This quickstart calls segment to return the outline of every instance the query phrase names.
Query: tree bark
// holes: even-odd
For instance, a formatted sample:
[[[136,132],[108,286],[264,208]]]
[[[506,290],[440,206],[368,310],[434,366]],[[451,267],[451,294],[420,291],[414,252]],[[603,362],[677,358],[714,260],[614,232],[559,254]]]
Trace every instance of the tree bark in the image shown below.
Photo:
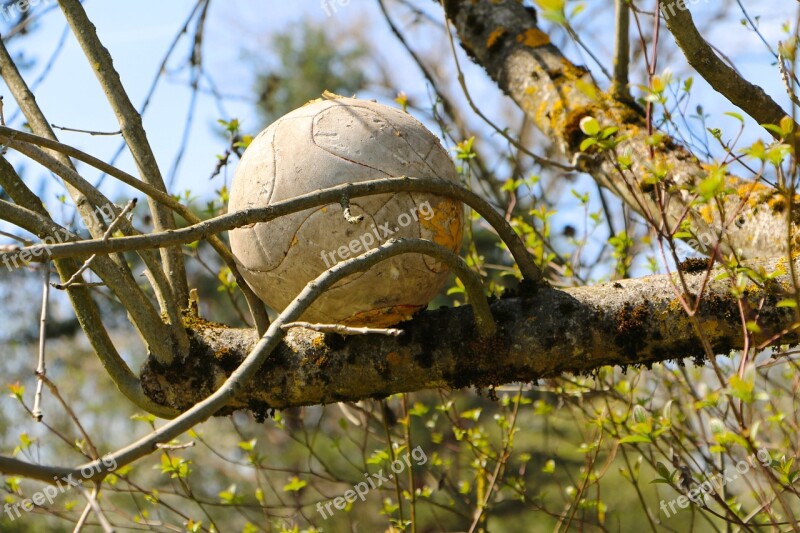
[[[293,328],[279,347],[229,405],[229,410],[246,408],[263,417],[268,409],[374,398],[437,387],[460,388],[470,386],[485,388],[516,381],[527,382],[568,373],[586,375],[606,365],[637,366],[689,358],[700,361],[706,356],[698,332],[678,300],[675,276],[659,275],[592,286],[559,290],[523,283],[519,292],[491,302],[498,333],[482,340],[475,329],[472,311],[468,306],[424,312],[410,322],[398,326],[406,332],[399,337],[374,335],[348,337]],[[197,320],[190,323],[192,352],[188,359],[165,368],[151,360],[143,367],[141,378],[144,392],[158,403],[185,410],[212,393],[241,362],[258,339],[253,330],[242,330]],[[700,330],[716,354],[742,348],[744,339],[738,300],[730,292],[730,279],[715,279],[723,270],[712,271],[696,316]],[[743,303],[747,309],[759,309],[758,323],[762,331],[752,340],[757,344],[771,339],[773,344],[799,342],[800,334],[793,330],[794,309],[777,306],[792,285],[787,274],[759,286],[749,283]],[[683,273],[691,298],[700,294],[707,271]],[[782,260],[755,264],[755,268],[788,270]]]
[[[696,210],[691,206],[698,183],[707,175],[707,171],[698,159],[666,134],[651,153],[645,119],[638,109],[615,99],[596,86],[587,69],[573,64],[554,46],[522,4],[513,0],[444,0],[445,10],[455,26],[464,49],[521,108],[543,133],[555,143],[569,159],[574,159],[603,186],[615,193],[636,211],[648,215],[658,228],[662,218],[657,195],[665,191],[669,198],[661,201],[668,226],[674,228],[687,211],[696,238],[688,240],[697,251],[710,255],[718,238],[722,238],[721,252],[739,251],[743,257],[774,257],[787,253],[787,202],[777,190],[728,175],[726,186],[731,191],[721,201],[724,218],[710,204]],[[579,150],[585,137],[579,126],[582,118],[593,116],[602,127],[615,126],[620,127],[617,137],[626,139],[615,149],[618,154],[629,152],[632,161],[631,170],[622,174],[609,157],[595,157]],[[655,188],[647,182],[657,167],[669,170],[663,188]],[[794,219],[791,234],[797,238]]]

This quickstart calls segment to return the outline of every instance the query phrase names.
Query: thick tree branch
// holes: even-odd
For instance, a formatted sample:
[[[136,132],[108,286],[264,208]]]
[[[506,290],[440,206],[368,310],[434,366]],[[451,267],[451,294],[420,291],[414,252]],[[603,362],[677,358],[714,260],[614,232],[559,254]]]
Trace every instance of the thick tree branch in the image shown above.
[[[657,229],[666,221],[666,232],[673,231],[681,220],[689,219],[698,241],[709,242],[723,237],[721,250],[726,253],[739,249],[744,257],[779,256],[787,252],[786,201],[777,190],[728,175],[726,184],[733,192],[722,197],[723,219],[715,209],[696,210],[692,208],[697,185],[707,174],[707,170],[691,153],[667,136],[651,150],[644,118],[636,108],[614,99],[598,88],[585,68],[576,66],[563,56],[526,13],[523,5],[513,0],[446,0],[444,4],[448,15],[455,25],[464,48],[523,110],[544,134],[554,141],[570,160],[578,156],[583,166],[600,184],[614,192],[636,211],[645,215]],[[630,170],[621,171],[614,155],[596,157],[580,151],[581,142],[586,138],[580,128],[580,120],[591,115],[603,126],[618,126],[617,138],[624,139],[616,148],[616,154],[629,153],[631,160]],[[664,187],[654,187],[649,184],[658,168],[668,169]],[[712,253],[714,246],[703,245],[695,247],[699,252]]]
[[[487,387],[518,381],[526,382],[567,373],[585,374],[607,365],[643,365],[686,358],[705,360],[703,345],[679,301],[674,276],[662,275],[565,290],[532,287],[524,284],[519,294],[492,302],[491,311],[497,323],[497,332],[492,338],[481,338],[474,329],[471,307],[426,311],[410,322],[397,325],[405,334],[395,337],[376,335],[346,337],[293,328],[265,366],[233,398],[227,408],[248,408],[263,415],[266,409],[384,397],[392,394],[441,387],[458,388],[470,386]],[[250,331],[233,329],[217,324],[199,322],[192,325],[192,355],[186,363],[168,368],[149,362],[142,371],[143,386],[153,399],[184,410],[211,393],[252,349],[257,337]],[[704,337],[716,354],[743,348],[739,303],[731,293],[730,279],[717,279],[722,270],[712,271],[708,285],[702,289],[706,272],[683,273],[691,297],[703,296],[696,316]],[[778,307],[792,281],[786,273],[763,286],[750,282],[745,292],[745,308],[760,309],[757,320],[761,330],[750,345],[800,342],[792,308]],[[751,265],[769,271],[788,269],[782,260]]]

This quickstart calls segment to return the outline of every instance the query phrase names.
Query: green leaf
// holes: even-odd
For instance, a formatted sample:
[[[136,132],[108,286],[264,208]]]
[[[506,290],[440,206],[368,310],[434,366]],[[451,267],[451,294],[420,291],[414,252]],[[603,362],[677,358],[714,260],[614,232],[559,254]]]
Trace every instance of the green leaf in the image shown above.
[[[476,408],[471,410],[465,411],[461,413],[461,418],[470,419],[477,422],[480,416],[482,409],[480,408]]]
[[[781,127],[778,126],[773,124],[761,124],[761,126],[769,131],[782,138],[784,137],[784,132]]]
[[[597,139],[593,137],[590,137],[583,140],[580,145],[579,150],[583,152],[584,151],[585,151],[590,147],[598,143]]]
[[[734,112],[725,112],[724,115],[730,116],[738,120],[739,122],[744,123],[744,119],[742,115],[738,113]]]
[[[740,378],[738,375],[733,375],[730,379],[729,385],[731,395],[740,399],[746,403],[752,403],[754,400],[754,382]]]
[[[652,439],[648,436],[644,435],[629,435],[619,440],[620,444],[631,443],[651,443]]]
[[[669,470],[664,463],[658,461],[656,465],[656,469],[659,475],[666,480],[672,479],[671,478],[671,474]]]
[[[290,482],[283,486],[283,492],[297,492],[306,486],[307,482],[298,478],[297,476],[293,476],[290,480]]]
[[[723,167],[717,166],[710,170],[706,178],[701,181],[698,187],[698,191],[707,201],[724,191],[725,179],[725,172]]]
[[[587,135],[592,136],[597,135],[600,130],[600,126],[596,119],[590,116],[585,116],[587,117],[582,118],[579,124],[580,129]]]

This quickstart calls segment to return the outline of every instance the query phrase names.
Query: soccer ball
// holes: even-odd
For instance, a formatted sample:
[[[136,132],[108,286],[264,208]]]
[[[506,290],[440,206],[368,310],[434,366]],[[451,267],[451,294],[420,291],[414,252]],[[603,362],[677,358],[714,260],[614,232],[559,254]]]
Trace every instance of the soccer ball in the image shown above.
[[[281,117],[255,137],[241,159],[231,186],[229,211],[265,206],[317,190],[343,184],[389,177],[408,176],[454,181],[458,179],[453,163],[435,136],[409,114],[397,109],[370,101],[328,95],[326,99],[315,100]],[[230,233],[232,251],[243,276],[255,293],[270,307],[281,312],[312,279],[339,262],[371,250],[391,238],[424,238],[457,253],[462,239],[463,211],[460,202],[427,193],[398,192],[350,199],[350,215],[364,217],[356,224],[348,222],[339,203],[309,209],[266,222],[234,229]],[[342,279],[314,302],[300,318],[315,323],[384,327],[405,320],[428,304],[447,280],[447,267],[429,256],[405,253],[377,264],[369,270]]]

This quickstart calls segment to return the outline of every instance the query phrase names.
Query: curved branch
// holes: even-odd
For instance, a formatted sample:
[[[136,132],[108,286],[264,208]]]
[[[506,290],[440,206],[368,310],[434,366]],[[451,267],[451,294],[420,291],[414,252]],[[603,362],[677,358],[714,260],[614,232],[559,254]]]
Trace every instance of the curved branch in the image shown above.
[[[351,198],[399,191],[416,192],[429,192],[459,200],[473,208],[495,229],[517,263],[525,279],[534,282],[544,282],[541,272],[533,261],[524,244],[505,218],[483,199],[468,189],[449,181],[407,177],[397,177],[347,184],[309,193],[262,208],[251,208],[220,216],[177,230],[140,236],[131,236],[115,238],[105,242],[98,240],[88,240],[77,243],[59,244],[45,247],[53,257],[74,257],[90,255],[94,253],[108,253],[174,245],[192,242],[213,234],[250,224],[267,221],[306,209],[339,202],[344,195]],[[18,257],[26,248],[19,251],[0,253],[0,260],[5,261],[7,257]]]

